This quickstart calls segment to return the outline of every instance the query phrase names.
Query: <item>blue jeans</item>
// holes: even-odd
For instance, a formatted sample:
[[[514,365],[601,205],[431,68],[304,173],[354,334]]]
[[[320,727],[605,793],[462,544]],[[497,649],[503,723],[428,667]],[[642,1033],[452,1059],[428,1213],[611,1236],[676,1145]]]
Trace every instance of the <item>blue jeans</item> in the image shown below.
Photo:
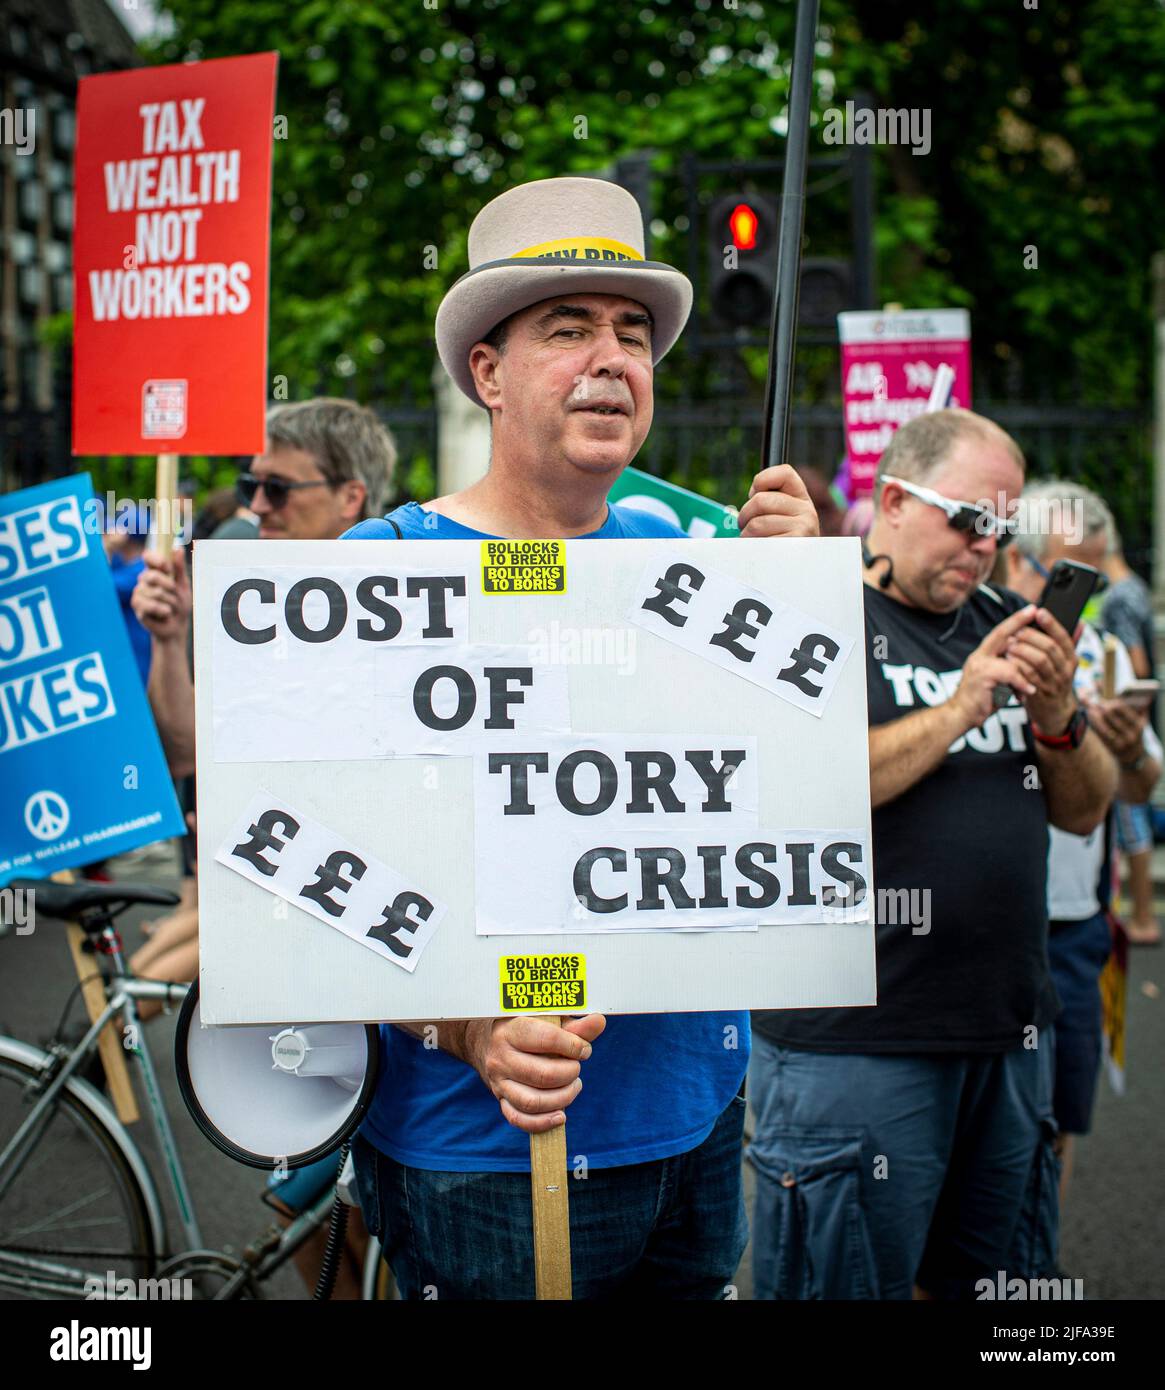
[[[706,1140],[690,1152],[654,1162],[597,1170],[568,1179],[573,1293],[574,1299],[654,1298],[715,1300],[726,1297],[748,1238],[740,1162],[745,1101],[737,1096],[724,1111]],[[369,1230],[379,1237],[403,1299],[531,1300],[535,1295],[530,1174],[437,1172],[401,1165],[357,1135],[352,1147],[360,1204]]]
[[[1108,919],[1102,912],[1086,920],[1051,924],[1048,947],[1050,971],[1062,1006],[1055,1022],[1056,1054],[1054,1109],[1058,1127],[1063,1133],[1088,1134],[1103,1052],[1102,1005],[1098,981],[1113,948]]]
[[[748,1092],[757,1117],[757,1132],[747,1154],[757,1176],[752,1255],[757,1299],[910,1299],[915,1282],[935,1297],[974,1297],[974,1281],[1005,1271],[1009,1277],[1045,1277],[1053,1273],[1058,1232],[1058,1164],[1053,1151],[1056,1130],[1052,1112],[1053,1039],[1046,1029],[1035,1049],[996,1054],[879,1055],[814,1053],[777,1046],[754,1033]]]

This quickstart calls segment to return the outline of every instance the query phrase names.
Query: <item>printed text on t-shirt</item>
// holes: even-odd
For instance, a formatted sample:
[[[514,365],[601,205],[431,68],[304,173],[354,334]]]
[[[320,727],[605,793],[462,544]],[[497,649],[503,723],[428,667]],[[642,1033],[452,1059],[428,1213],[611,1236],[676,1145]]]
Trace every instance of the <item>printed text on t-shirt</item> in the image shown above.
[[[890,685],[895,703],[900,707],[935,706],[944,703],[953,696],[962,675],[961,669],[936,672],[928,667],[881,662],[882,675]],[[1012,704],[993,713],[980,728],[970,730],[950,745],[949,753],[957,753],[966,748],[983,753],[999,753],[1006,746],[1009,751],[1023,751],[1026,747],[1022,728],[1028,721],[1027,710],[1021,704]]]

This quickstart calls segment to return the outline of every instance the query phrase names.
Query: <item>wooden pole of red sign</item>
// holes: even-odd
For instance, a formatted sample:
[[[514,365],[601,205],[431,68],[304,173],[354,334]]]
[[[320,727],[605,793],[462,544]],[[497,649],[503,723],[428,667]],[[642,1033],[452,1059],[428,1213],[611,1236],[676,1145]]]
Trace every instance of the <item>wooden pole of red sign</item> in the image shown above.
[[[140,1116],[127,1067],[121,1038],[112,1017],[98,1036],[98,1050],[104,1068],[109,1093],[120,1121],[124,1124],[135,1123]],[[85,935],[80,927],[70,923],[66,925],[66,938],[81,990],[83,1001],[91,1023],[95,1023],[108,1003],[96,959],[85,951]],[[63,870],[50,875],[54,882],[71,883],[76,879],[71,870]]]
[[[156,462],[155,502],[155,518],[158,522],[153,539],[153,548],[158,553],[168,557],[173,548],[176,534],[175,517],[178,474],[178,454],[158,454]]]
[[[570,1301],[572,1296],[566,1140],[566,1125],[561,1125],[551,1130],[530,1136],[530,1147],[536,1299],[546,1301]],[[546,1022],[561,1026],[561,1017],[547,1017]]]

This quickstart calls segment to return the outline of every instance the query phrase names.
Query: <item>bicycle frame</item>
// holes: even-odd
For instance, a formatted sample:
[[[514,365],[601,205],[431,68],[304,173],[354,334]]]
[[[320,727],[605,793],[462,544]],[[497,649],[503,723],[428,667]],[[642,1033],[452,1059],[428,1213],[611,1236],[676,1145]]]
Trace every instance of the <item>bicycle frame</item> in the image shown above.
[[[241,1265],[214,1296],[214,1301],[225,1301],[233,1298],[240,1288],[252,1280],[261,1282],[285,1263],[312,1233],[327,1222],[334,1200],[333,1192],[328,1188],[312,1206],[294,1217],[286,1228],[270,1227],[267,1232],[249,1245],[243,1253]]]
[[[136,1058],[140,1068],[152,1127],[166,1166],[178,1208],[186,1249],[202,1249],[204,1244],[181,1159],[158,1084],[157,1073],[136,1007],[136,1000],[151,1000],[168,1004],[180,1002],[187,992],[188,985],[135,979],[128,972],[116,933],[108,923],[100,933],[104,951],[112,960],[113,978],[106,981],[107,1005],[51,1079],[26,1118],[0,1154],[0,1200],[21,1170],[55,1106],[58,1095],[88,1056],[102,1030],[116,1014],[122,1014],[127,1036],[136,1044],[127,1050]]]
[[[116,933],[108,923],[100,933],[103,952],[111,958],[112,974],[105,982],[107,1001],[104,1009],[63,1061],[55,1057],[55,1069],[45,1066],[47,1081],[29,1113],[0,1154],[0,1201],[23,1168],[55,1110],[58,1097],[95,1048],[102,1030],[117,1015],[122,1014],[126,1038],[135,1044],[126,1048],[138,1061],[151,1123],[178,1207],[184,1243],[176,1253],[167,1248],[162,1211],[148,1166],[143,1161],[137,1174],[158,1240],[160,1261],[167,1268],[186,1260],[221,1259],[224,1253],[206,1248],[159,1083],[157,1073],[135,1002],[147,1000],[169,1005],[181,1002],[189,985],[136,979],[127,970]],[[214,1298],[219,1301],[231,1299],[250,1281],[262,1282],[281,1265],[328,1219],[334,1196],[329,1188],[310,1207],[292,1218],[288,1227],[271,1226],[248,1245]],[[44,1279],[61,1281],[57,1291],[66,1294],[81,1272],[55,1262],[16,1256],[12,1261]],[[127,1145],[137,1148],[110,1108],[103,1122],[122,1131]]]

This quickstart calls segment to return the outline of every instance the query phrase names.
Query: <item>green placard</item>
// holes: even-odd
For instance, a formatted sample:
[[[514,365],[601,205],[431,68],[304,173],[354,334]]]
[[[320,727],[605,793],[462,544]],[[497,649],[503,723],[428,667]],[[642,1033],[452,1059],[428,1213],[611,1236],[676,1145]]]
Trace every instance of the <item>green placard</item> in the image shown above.
[[[738,535],[737,510],[628,466],[608,493],[608,499],[660,517],[677,525],[693,538],[724,538]]]

